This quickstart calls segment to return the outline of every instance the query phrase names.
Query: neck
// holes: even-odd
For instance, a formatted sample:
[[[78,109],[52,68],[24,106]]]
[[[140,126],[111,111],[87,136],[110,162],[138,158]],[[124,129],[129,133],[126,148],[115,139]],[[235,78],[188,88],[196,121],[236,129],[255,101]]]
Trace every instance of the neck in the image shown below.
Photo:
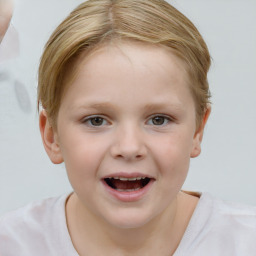
[[[176,249],[185,231],[187,225],[195,207],[195,205],[187,202],[187,196],[184,197],[184,193],[180,193],[170,206],[162,213],[141,227],[137,228],[125,228],[113,227],[112,225],[92,214],[83,208],[82,209],[78,199],[74,193],[68,201],[66,209],[67,213],[67,222],[71,238],[75,248],[80,255],[149,255],[172,255]],[[184,210],[184,204],[189,207],[189,211]],[[83,248],[85,244],[87,248]],[[98,240],[97,244],[94,243]]]

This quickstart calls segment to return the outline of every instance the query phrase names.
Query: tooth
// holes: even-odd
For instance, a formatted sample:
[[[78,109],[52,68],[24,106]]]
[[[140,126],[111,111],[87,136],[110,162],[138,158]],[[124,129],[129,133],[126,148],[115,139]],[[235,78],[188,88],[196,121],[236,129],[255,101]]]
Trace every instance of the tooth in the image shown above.
[[[141,188],[137,188],[135,189],[116,189],[117,191],[122,192],[131,192],[139,190]]]
[[[124,192],[128,190],[122,189],[115,189],[120,192]]]
[[[120,177],[119,179],[122,181],[126,181],[130,179],[126,178]]]
[[[110,177],[110,179],[114,179],[124,181],[128,181],[143,180],[147,178],[145,177],[139,177],[129,178],[114,176],[116,177]]]
[[[131,192],[139,190],[141,188],[137,188],[135,189],[128,189],[126,190],[127,192]]]

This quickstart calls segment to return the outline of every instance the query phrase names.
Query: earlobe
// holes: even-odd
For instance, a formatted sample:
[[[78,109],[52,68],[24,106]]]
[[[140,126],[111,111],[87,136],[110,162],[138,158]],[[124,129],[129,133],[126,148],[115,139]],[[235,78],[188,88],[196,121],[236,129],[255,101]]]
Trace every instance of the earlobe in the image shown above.
[[[43,143],[45,149],[51,161],[55,164],[59,164],[63,162],[63,160],[59,144],[58,142],[58,138],[57,133],[50,124],[49,119],[45,110],[42,110],[40,113],[39,120],[39,124],[41,136]]]
[[[200,155],[201,151],[201,144],[203,137],[204,129],[210,114],[211,110],[210,104],[206,110],[202,121],[201,124],[197,130],[194,136],[193,141],[193,147],[190,156],[192,158],[194,158]]]

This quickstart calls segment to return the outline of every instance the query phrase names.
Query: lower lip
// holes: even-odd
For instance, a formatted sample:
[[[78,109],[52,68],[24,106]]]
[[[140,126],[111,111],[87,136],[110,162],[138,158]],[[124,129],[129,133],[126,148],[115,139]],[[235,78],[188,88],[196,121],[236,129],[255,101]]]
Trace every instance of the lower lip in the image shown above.
[[[103,180],[102,182],[105,188],[112,196],[120,201],[125,202],[134,202],[138,201],[144,197],[153,185],[154,181],[152,178],[149,183],[147,185],[140,189],[135,191],[126,192],[122,191],[123,192],[114,189],[107,185],[105,181]]]

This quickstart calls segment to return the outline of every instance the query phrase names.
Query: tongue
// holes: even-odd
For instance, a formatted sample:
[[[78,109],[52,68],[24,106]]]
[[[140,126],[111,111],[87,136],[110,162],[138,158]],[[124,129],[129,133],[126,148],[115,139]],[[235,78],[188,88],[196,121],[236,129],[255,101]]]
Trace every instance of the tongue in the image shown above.
[[[142,184],[140,180],[130,181],[122,181],[118,179],[114,179],[113,178],[112,183],[114,187],[114,188],[124,190],[133,189],[137,189],[142,187]]]

